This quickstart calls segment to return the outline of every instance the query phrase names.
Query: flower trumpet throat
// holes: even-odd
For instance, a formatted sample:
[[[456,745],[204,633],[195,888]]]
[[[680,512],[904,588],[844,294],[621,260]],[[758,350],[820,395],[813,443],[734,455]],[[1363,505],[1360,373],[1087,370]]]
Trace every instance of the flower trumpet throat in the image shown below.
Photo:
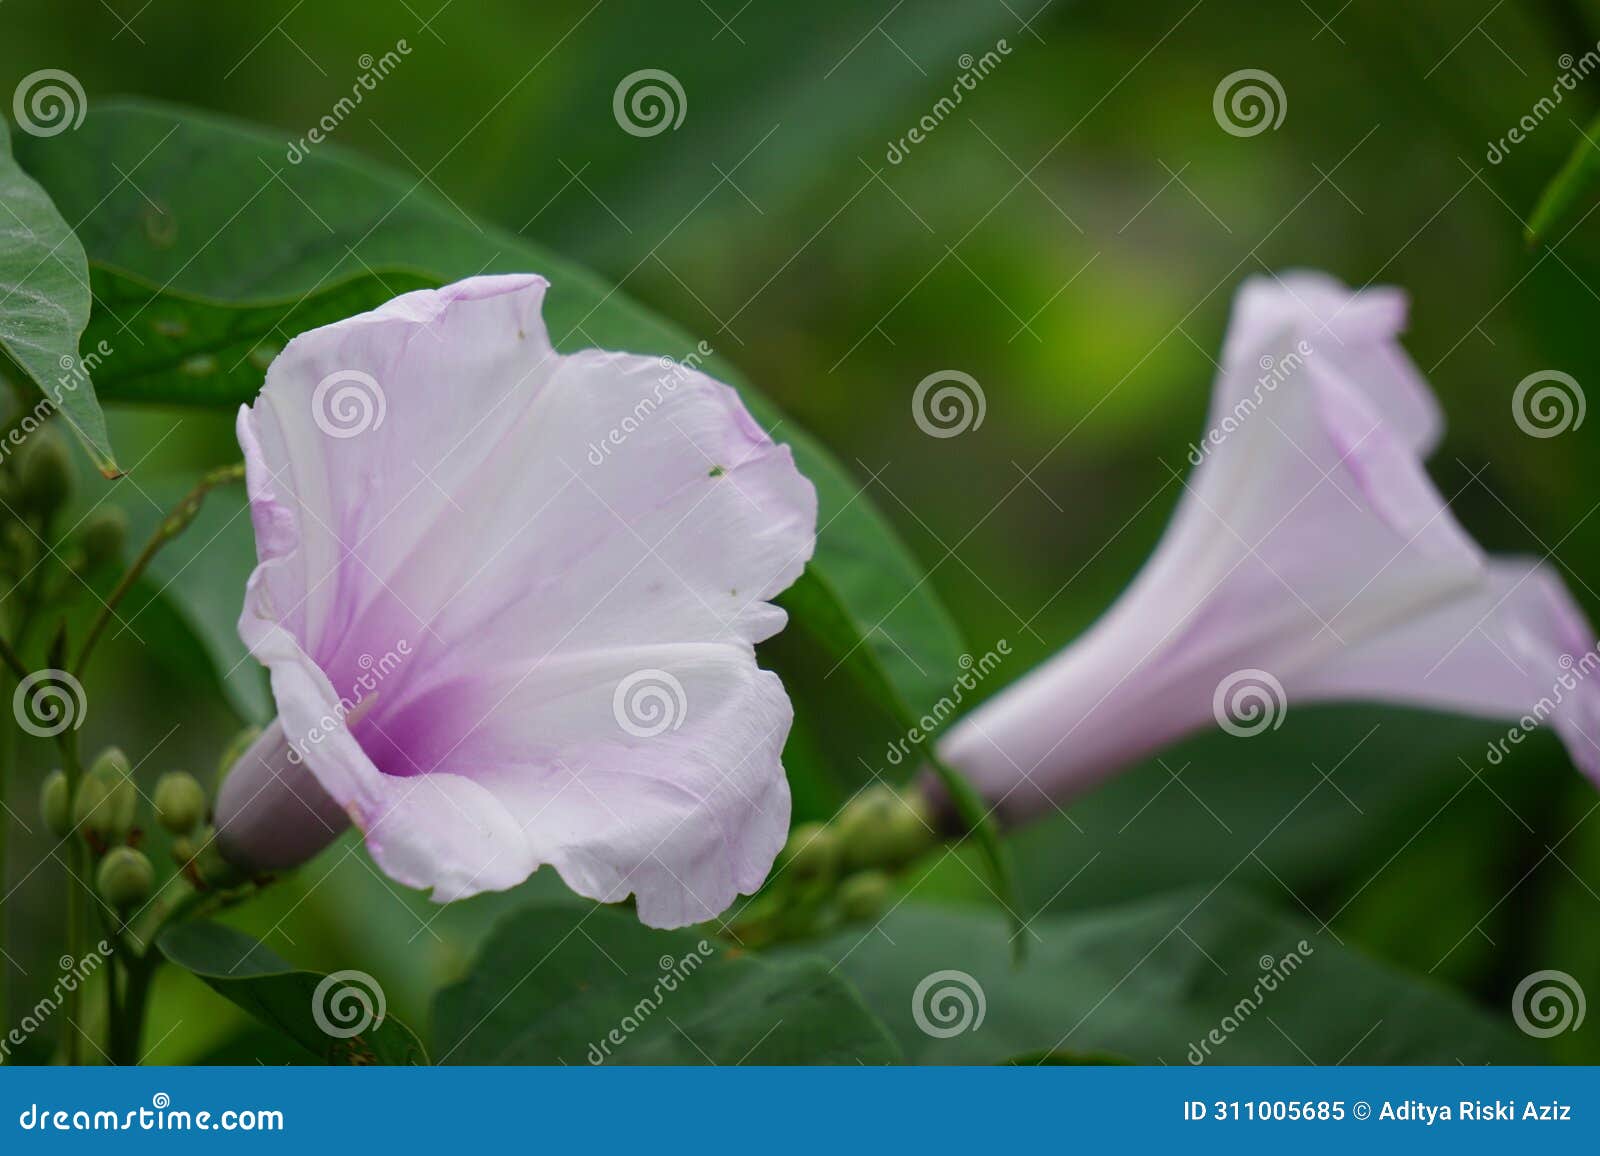
[[[1237,735],[1275,727],[1296,704],[1342,700],[1390,702],[1554,727],[1578,767],[1600,782],[1600,681],[1579,678],[1597,664],[1595,632],[1548,561],[1488,556],[1462,528],[1422,464],[1443,433],[1440,409],[1429,387],[1397,341],[1407,310],[1402,294],[1387,287],[1353,292],[1320,273],[1250,279],[1236,297],[1213,394],[1207,431],[1193,448],[1176,511],[1154,553],[1122,596],[1085,636],[954,725],[938,751],[1012,821],[1074,798],[1109,776],[1190,732],[1216,724]]]

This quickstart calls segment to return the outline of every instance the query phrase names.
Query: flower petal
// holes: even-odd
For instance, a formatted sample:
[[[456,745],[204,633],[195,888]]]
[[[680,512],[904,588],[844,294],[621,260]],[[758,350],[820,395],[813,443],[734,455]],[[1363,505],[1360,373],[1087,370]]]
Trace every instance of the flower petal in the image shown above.
[[[1488,581],[1467,597],[1457,598],[1340,652],[1304,675],[1299,688],[1311,698],[1387,700],[1488,717],[1524,720],[1529,727],[1548,720],[1561,736],[1574,762],[1600,785],[1600,680],[1592,677],[1600,666],[1595,634],[1556,572],[1547,564],[1525,559],[1496,559],[1488,565]]]
[[[1329,275],[1311,271],[1292,271],[1284,274],[1249,278],[1237,293],[1223,351],[1225,378],[1214,399],[1214,409],[1230,409],[1250,388],[1279,367],[1277,359],[1270,367],[1259,360],[1262,346],[1273,346],[1292,334],[1281,356],[1287,356],[1303,341],[1322,363],[1364,393],[1419,457],[1428,457],[1443,434],[1443,416],[1432,390],[1396,339],[1406,322],[1407,304],[1404,292],[1390,286],[1351,291]]]
[[[272,366],[260,400],[240,417],[260,557],[240,628],[247,645],[270,667],[286,734],[305,742],[305,759],[324,787],[362,825],[375,858],[397,878],[448,899],[514,884],[548,861],[582,893],[614,900],[634,890],[645,921],[704,919],[760,884],[787,831],[788,797],[779,757],[791,717],[780,683],[757,667],[753,647],[785,622],[768,600],[798,577],[814,547],[816,493],[743,408],[735,392],[686,364],[598,351],[556,355],[539,315],[545,284],[537,277],[490,277],[399,298],[375,312],[296,337]],[[693,704],[669,734],[647,743],[619,727],[611,701],[622,681],[643,670],[679,678]]]

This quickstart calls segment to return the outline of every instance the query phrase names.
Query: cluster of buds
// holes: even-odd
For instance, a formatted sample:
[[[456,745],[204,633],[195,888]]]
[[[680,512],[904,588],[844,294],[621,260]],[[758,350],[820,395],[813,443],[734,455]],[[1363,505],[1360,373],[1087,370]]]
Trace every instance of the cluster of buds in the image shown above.
[[[56,428],[46,426],[18,445],[0,444],[0,452],[10,452],[0,472],[0,521],[0,569],[9,569],[19,576],[29,572],[52,539],[51,528],[71,497],[75,482],[71,451]],[[85,579],[105,572],[121,561],[128,532],[126,515],[120,508],[101,505],[84,517],[61,548],[56,551],[71,570]]]
[[[45,827],[58,838],[82,837],[96,863],[95,883],[102,900],[121,913],[143,904],[155,891],[155,868],[143,848],[146,831],[140,824],[141,798],[127,756],[117,747],[102,750],[73,789],[66,772],[58,769],[48,774],[41,788],[40,808]],[[209,826],[210,801],[203,785],[192,775],[175,771],[161,775],[150,798],[155,821],[171,836],[170,849],[177,868],[199,886],[226,887],[237,881],[215,850]]]
[[[896,886],[895,877],[936,844],[939,836],[927,804],[922,794],[878,784],[860,791],[830,823],[809,822],[796,825],[785,844],[768,887],[744,912],[735,927],[740,940],[752,946],[814,934],[841,923],[874,919],[887,908]]]

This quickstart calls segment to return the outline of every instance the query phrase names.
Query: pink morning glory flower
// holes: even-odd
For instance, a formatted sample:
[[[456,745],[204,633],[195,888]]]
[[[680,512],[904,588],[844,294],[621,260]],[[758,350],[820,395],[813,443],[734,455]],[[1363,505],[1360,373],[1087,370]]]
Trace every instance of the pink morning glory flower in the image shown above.
[[[758,667],[753,645],[782,629],[786,615],[768,601],[798,578],[815,544],[815,490],[751,417],[734,391],[686,364],[599,350],[557,355],[541,315],[547,283],[537,276],[487,276],[401,296],[373,311],[297,336],[271,365],[261,397],[238,416],[258,552],[239,626],[244,643],[269,670],[279,716],[233,768],[218,798],[218,838],[225,857],[248,870],[280,869],[307,859],[353,822],[388,875],[445,901],[512,886],[549,863],[576,893],[607,902],[634,894],[642,922],[669,928],[709,918],[760,886],[787,834],[791,802],[780,759],[793,711],[778,677]]]
[[[1511,721],[1513,741],[1541,722],[1553,725],[1579,768],[1600,781],[1600,664],[1594,632],[1553,567],[1540,560],[1489,557],[1460,526],[1421,464],[1443,432],[1439,408],[1423,377],[1395,340],[1407,314],[1403,294],[1388,287],[1352,292],[1323,274],[1297,273],[1248,281],[1237,296],[1217,378],[1207,433],[1188,453],[1193,468],[1167,532],[1134,582],[1088,634],[960,721],[942,740],[938,750],[1012,820],[1073,797],[1187,733],[1216,723],[1241,736],[1279,725],[1295,704],[1332,700],[1387,701]]]

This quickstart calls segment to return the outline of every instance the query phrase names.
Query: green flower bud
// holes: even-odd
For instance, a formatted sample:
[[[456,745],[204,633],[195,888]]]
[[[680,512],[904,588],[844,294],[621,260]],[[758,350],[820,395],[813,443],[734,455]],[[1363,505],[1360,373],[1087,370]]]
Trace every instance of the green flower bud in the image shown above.
[[[72,830],[72,807],[67,778],[64,771],[58,769],[50,772],[41,786],[40,811],[45,828],[53,835],[60,839]]]
[[[69,499],[74,479],[74,471],[69,449],[59,434],[49,427],[37,431],[27,444],[18,466],[19,474],[18,497],[24,509],[46,517],[54,513]]]
[[[75,807],[75,819],[83,824],[84,828],[107,842],[124,838],[135,823],[139,795],[132,779],[131,766],[126,756],[119,748],[111,747],[102,752],[91,766],[80,788],[80,801]]]
[[[72,802],[72,827],[87,837],[96,836],[103,842],[112,836],[112,810],[108,802],[108,792],[103,780],[85,777],[79,784]]]
[[[893,887],[890,877],[882,871],[866,870],[848,877],[841,884],[837,893],[837,902],[841,913],[845,918],[853,920],[866,920],[875,918],[886,909]]]
[[[154,885],[154,870],[150,860],[141,852],[126,846],[113,848],[102,860],[97,871],[97,888],[107,903],[120,910],[135,906],[149,897]]]
[[[191,775],[181,772],[170,772],[161,776],[156,784],[153,797],[157,819],[166,830],[177,836],[190,831],[205,818],[208,805],[206,793],[198,781]]]
[[[935,836],[926,802],[914,792],[904,794],[881,784],[864,789],[841,812],[837,823],[846,868],[900,867],[933,845]]]
[[[84,554],[84,571],[93,574],[121,560],[128,529],[127,516],[119,507],[102,506],[88,516],[80,533],[80,541]]]
[[[839,854],[838,842],[831,831],[822,823],[808,822],[795,826],[779,856],[779,870],[798,883],[831,877],[837,869]]]

